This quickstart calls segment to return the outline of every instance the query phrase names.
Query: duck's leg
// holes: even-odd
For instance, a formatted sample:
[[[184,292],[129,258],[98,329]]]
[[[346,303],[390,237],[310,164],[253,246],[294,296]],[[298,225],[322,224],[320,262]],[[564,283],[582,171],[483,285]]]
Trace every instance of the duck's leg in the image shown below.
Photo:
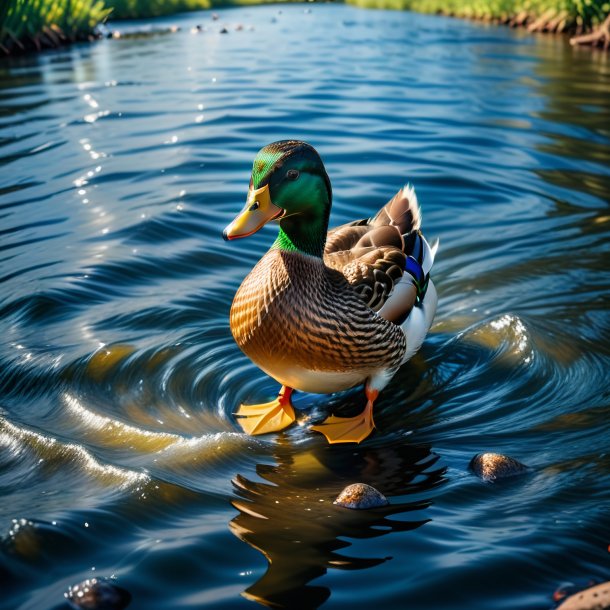
[[[296,418],[294,409],[291,403],[291,396],[293,389],[287,386],[282,386],[277,398],[270,402],[256,405],[241,405],[235,414],[239,417],[238,422],[246,433],[252,435],[258,435],[281,430],[287,427],[294,422]]]
[[[312,426],[311,429],[322,433],[327,439],[330,444],[352,442],[359,443],[369,436],[375,427],[373,417],[373,408],[374,402],[378,396],[379,390],[373,388],[367,383],[365,387],[365,391],[367,399],[367,403],[362,413],[354,417],[341,417],[331,416],[319,425]]]

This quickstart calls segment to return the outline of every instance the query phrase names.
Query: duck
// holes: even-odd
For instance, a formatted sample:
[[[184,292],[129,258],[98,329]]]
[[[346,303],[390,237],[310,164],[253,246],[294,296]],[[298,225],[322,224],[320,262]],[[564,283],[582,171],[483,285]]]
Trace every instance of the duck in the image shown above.
[[[408,183],[370,218],[359,219],[328,231],[332,199],[331,182],[319,153],[308,143],[298,140],[282,140],[263,147],[255,156],[245,207],[223,231],[225,241],[251,236],[268,223],[280,224],[276,241],[245,278],[234,296],[229,315],[230,327],[235,343],[252,362],[281,385],[277,397],[268,403],[240,405],[235,414],[242,429],[251,436],[283,430],[297,420],[291,397],[295,390],[326,395],[362,385],[367,400],[363,411],[354,417],[330,416],[310,429],[323,434],[329,443],[360,443],[376,429],[373,414],[375,400],[400,367],[418,351],[431,326],[437,308],[437,292],[430,275],[439,241],[431,248],[421,232],[421,214],[414,188]]]

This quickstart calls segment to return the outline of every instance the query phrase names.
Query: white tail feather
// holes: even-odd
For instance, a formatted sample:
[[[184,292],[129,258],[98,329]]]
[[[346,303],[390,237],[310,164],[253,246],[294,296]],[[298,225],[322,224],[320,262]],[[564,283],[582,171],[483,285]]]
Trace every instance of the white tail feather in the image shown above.
[[[407,348],[402,361],[403,363],[409,360],[420,348],[432,324],[438,302],[437,291],[431,279],[429,281],[426,293],[423,301],[420,305],[413,308],[405,322],[401,326],[407,341]]]
[[[423,249],[423,253],[422,268],[425,276],[429,273],[433,265],[436,253],[438,249],[439,243],[439,239],[436,240],[431,248],[428,243],[426,239],[422,236]]]
[[[409,183],[406,183],[402,190],[403,197],[409,201],[409,210],[411,211],[413,218],[411,231],[415,231],[420,229],[422,221],[422,216],[414,186]]]

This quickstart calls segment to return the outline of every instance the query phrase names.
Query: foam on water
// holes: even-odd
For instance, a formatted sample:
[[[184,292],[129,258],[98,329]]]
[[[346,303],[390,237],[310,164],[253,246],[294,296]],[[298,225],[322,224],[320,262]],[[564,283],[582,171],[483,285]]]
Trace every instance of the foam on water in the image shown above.
[[[0,444],[9,449],[12,456],[16,457],[26,452],[31,452],[38,457],[38,463],[42,469],[49,462],[61,470],[62,465],[69,467],[76,467],[83,470],[95,480],[109,487],[115,486],[128,488],[148,482],[150,477],[145,473],[132,471],[109,464],[103,464],[87,450],[81,446],[74,443],[63,443],[54,438],[29,430],[21,428],[9,422],[5,418],[0,418]]]

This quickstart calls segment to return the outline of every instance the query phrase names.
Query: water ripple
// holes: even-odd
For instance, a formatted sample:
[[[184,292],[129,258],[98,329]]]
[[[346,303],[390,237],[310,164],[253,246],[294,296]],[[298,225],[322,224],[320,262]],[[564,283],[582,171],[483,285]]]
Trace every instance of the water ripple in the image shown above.
[[[218,23],[207,12],[178,15],[161,23],[181,30],[167,35],[130,36],[0,63],[0,252],[0,491],[0,576],[10,607],[41,610],[58,607],[68,586],[94,575],[113,577],[133,594],[133,608],[245,607],[253,601],[277,607],[366,606],[527,610],[548,607],[558,583],[603,578],[607,560],[609,367],[608,258],[610,167],[610,71],[602,56],[571,48],[563,40],[434,16],[358,10],[345,5],[238,7],[219,11]],[[351,414],[363,406],[365,398],[360,388],[332,396],[296,395],[298,423],[282,433],[253,438],[243,434],[233,414],[239,404],[271,400],[279,388],[242,355],[231,338],[227,316],[235,289],[275,237],[271,226],[238,243],[223,243],[220,233],[244,202],[253,155],[264,143],[289,137],[307,139],[320,150],[333,184],[332,225],[369,216],[408,180],[415,185],[423,210],[425,233],[442,242],[434,271],[440,298],[436,322],[420,353],[400,370],[376,403],[376,434],[360,446],[330,447],[308,427],[330,413]],[[469,459],[480,451],[503,451],[532,467],[528,475],[490,486],[468,473]],[[391,500],[387,512],[348,512],[331,503],[345,485],[360,481],[376,486]]]

